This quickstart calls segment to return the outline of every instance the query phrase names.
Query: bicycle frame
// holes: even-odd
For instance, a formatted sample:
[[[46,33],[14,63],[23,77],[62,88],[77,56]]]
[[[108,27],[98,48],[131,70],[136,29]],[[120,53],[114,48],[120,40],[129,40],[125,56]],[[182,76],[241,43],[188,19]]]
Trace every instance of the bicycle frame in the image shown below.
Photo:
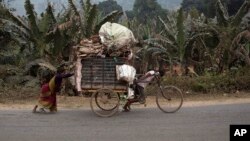
[[[161,83],[161,79],[159,75],[159,72],[157,72],[154,74],[154,78],[152,82],[156,81],[157,86],[160,88],[160,91],[164,98],[168,99],[169,101],[171,99],[169,95],[163,95],[164,91],[163,93],[163,89]],[[139,93],[140,96],[142,94],[140,92],[142,91],[138,91]],[[135,82],[135,85],[139,85],[137,83],[139,82]],[[145,96],[146,98],[146,95]]]
[[[148,83],[148,81],[145,81],[135,80],[132,87],[135,92],[136,92],[136,90],[138,85],[138,83]],[[160,86],[160,78],[156,75],[154,75],[153,83],[155,79],[156,81],[157,79],[157,85]],[[139,90],[137,90],[139,93],[138,94],[139,96],[142,95],[141,91]],[[145,76],[145,74],[141,76],[141,77]],[[139,86],[140,86],[140,85],[139,84]],[[162,92],[162,89],[161,90]],[[146,98],[146,95],[145,96]]]

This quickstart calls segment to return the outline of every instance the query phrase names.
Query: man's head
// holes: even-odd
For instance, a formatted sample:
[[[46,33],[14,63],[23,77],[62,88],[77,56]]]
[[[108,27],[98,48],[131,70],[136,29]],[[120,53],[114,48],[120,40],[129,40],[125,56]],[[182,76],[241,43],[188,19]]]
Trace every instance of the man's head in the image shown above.
[[[159,67],[154,67],[154,71],[159,71]]]

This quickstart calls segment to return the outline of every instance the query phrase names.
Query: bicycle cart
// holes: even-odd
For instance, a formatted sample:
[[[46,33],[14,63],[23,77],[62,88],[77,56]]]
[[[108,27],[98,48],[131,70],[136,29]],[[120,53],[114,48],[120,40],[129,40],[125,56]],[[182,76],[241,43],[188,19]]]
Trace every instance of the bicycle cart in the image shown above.
[[[99,58],[92,57],[88,58],[82,59],[82,78],[81,83],[83,92],[88,92],[92,93],[90,102],[91,110],[96,114],[99,116],[104,117],[108,117],[113,115],[118,112],[119,107],[120,103],[120,94],[122,93],[126,93],[127,91],[127,84],[126,82],[118,81],[116,77],[116,65],[122,65],[124,64],[126,60],[125,59],[121,57],[107,58]]]
[[[92,111],[99,116],[104,117],[109,117],[113,115],[119,111],[120,101],[124,100],[123,95],[127,96],[126,95],[129,86],[127,82],[118,81],[116,75],[116,65],[121,65],[125,64],[125,59],[120,57],[112,58],[97,58],[92,57],[88,58],[82,59],[82,76],[81,85],[83,92],[90,92],[91,94],[90,106]],[[173,113],[179,110],[183,103],[183,98],[182,91],[178,88],[174,86],[162,86],[160,77],[159,73],[155,73],[154,78],[155,76],[155,81],[158,87],[156,95],[156,104],[160,110],[166,113]]]

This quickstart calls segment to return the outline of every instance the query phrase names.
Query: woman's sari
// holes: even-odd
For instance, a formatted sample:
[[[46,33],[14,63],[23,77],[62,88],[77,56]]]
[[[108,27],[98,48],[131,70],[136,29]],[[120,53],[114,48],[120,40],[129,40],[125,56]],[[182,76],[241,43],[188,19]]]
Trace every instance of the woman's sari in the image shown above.
[[[45,108],[43,109],[48,109],[53,112],[53,111],[57,111],[56,93],[55,90],[55,75],[50,81],[50,82],[43,85],[41,91],[40,97],[39,99],[39,103],[40,107]]]
[[[41,94],[39,100],[39,105],[43,108],[48,109],[52,112],[56,112],[57,110],[57,104],[56,93],[60,92],[61,85],[62,83],[62,79],[65,78],[73,76],[75,74],[67,73],[63,74],[57,73],[49,82],[49,83],[43,85],[42,87]]]

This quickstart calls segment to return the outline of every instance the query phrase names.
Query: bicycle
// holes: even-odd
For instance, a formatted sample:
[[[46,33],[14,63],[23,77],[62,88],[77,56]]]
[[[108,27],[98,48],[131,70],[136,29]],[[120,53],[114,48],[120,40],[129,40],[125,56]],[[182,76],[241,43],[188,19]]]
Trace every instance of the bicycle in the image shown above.
[[[183,103],[183,94],[181,90],[178,87],[170,85],[164,86],[162,86],[161,81],[160,74],[159,72],[155,72],[153,76],[154,78],[152,83],[156,83],[157,87],[158,85],[159,90],[156,94],[156,103],[159,109],[164,112],[167,113],[173,113],[179,110],[181,107]],[[145,104],[147,96],[148,95],[144,94],[143,90],[139,90],[138,83],[150,83],[146,81],[141,81],[140,78],[136,80],[135,80],[132,86],[133,90],[138,93],[135,93],[137,100],[135,99],[133,99],[141,104]],[[128,107],[129,109],[127,110],[130,110],[130,106]],[[134,101],[133,103],[135,103]]]
[[[113,90],[104,88],[97,91],[97,92],[92,95],[91,102],[91,107],[94,112],[99,116],[104,117],[108,117],[112,116],[119,111],[119,106],[123,103],[128,100],[126,92],[114,92]],[[161,83],[160,73],[156,72],[154,75],[154,79],[152,83],[156,82],[159,91],[156,95],[156,102],[157,106],[162,112],[167,113],[174,113],[180,109],[183,103],[183,94],[181,90],[178,87],[169,85],[165,86],[164,87]],[[145,104],[147,96],[144,97],[143,93],[135,93],[136,97],[139,98],[137,102],[141,104]],[[132,87],[135,92],[137,92],[136,87],[139,82],[138,80],[135,80],[133,84],[128,87]],[[96,105],[96,110],[93,105]]]

